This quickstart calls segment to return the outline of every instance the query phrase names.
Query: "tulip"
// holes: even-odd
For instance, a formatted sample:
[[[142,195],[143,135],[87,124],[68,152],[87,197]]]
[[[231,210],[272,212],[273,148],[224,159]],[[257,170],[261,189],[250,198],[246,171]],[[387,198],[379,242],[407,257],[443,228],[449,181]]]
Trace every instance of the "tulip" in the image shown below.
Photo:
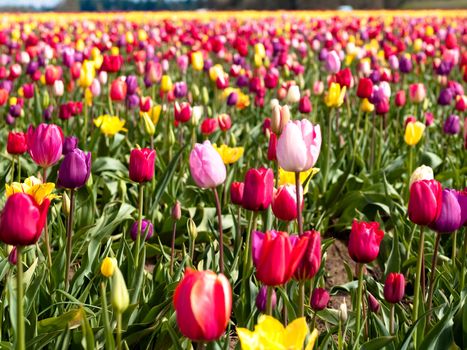
[[[426,89],[423,83],[419,83],[415,84],[411,84],[409,87],[409,95],[411,102],[416,103],[421,103],[426,97]]]
[[[432,168],[428,166],[423,165],[415,169],[410,178],[409,187],[410,188],[414,182],[422,180],[433,180],[434,178],[433,170]]]
[[[330,297],[329,293],[326,289],[322,288],[315,288],[312,293],[312,295],[310,301],[311,308],[315,311],[320,311],[325,309],[330,299]]]
[[[269,140],[268,147],[267,157],[269,161],[277,161],[277,151],[276,153],[277,145],[277,138],[276,134],[272,133],[271,132]]]
[[[357,263],[369,263],[373,261],[377,258],[379,252],[380,244],[384,236],[384,232],[379,229],[379,223],[375,222],[366,222],[354,220],[349,238],[349,243],[348,248],[350,257]]]
[[[357,96],[360,98],[364,99],[368,99],[371,97],[373,90],[373,84],[371,80],[367,78],[361,78],[358,85],[357,90]]]
[[[204,66],[204,61],[202,53],[202,52],[197,51],[199,52],[193,52],[191,55],[191,63],[193,67],[194,70],[199,71],[203,70]]]
[[[308,241],[307,248],[294,274],[294,279],[301,281],[312,279],[316,275],[319,270],[321,263],[321,234],[317,231],[313,230],[311,231],[307,231],[303,233],[302,237],[309,237]]]
[[[318,95],[317,96],[322,94],[324,90],[324,83],[321,81],[315,81],[313,85],[313,91],[314,95]]]
[[[179,104],[178,102],[175,102],[174,107],[174,116],[176,121],[183,123],[185,123],[189,121],[191,117],[192,113],[192,109],[189,103],[187,102],[183,102]]]
[[[433,223],[439,216],[441,212],[442,202],[442,188],[440,183],[435,180],[422,180],[416,181],[410,186],[410,195],[408,207],[408,213],[410,220],[416,224],[424,226]]]
[[[404,139],[407,144],[411,146],[418,144],[422,137],[426,126],[422,123],[417,121],[415,122],[410,122],[406,124]]]
[[[109,136],[113,136],[120,131],[124,131],[128,130],[124,128],[125,120],[120,119],[118,116],[102,115],[93,120],[95,125],[99,128],[104,135]]]
[[[399,303],[403,299],[405,291],[405,279],[403,274],[397,273],[389,273],[386,279],[384,286],[384,296],[386,301],[393,304]]]
[[[336,51],[331,51],[326,55],[325,62],[325,68],[329,73],[333,74],[337,73],[340,69],[341,65],[341,62],[339,57]]]
[[[461,208],[457,196],[457,191],[449,189],[443,189],[442,192],[441,210],[439,216],[428,226],[432,229],[440,233],[449,233],[453,232],[457,230],[463,225],[461,214]]]
[[[200,129],[202,134],[207,136],[212,134],[217,130],[218,124],[218,120],[214,118],[207,118],[202,121]]]
[[[307,114],[311,112],[312,110],[312,105],[310,99],[308,95],[306,95],[302,97],[299,102],[299,106],[298,108],[301,114],[302,113]]]
[[[225,165],[226,164],[232,164],[236,162],[242,157],[244,152],[244,148],[242,147],[228,147],[228,146],[224,144],[219,147],[215,144],[213,146],[220,155]]]
[[[14,247],[13,248],[10,252],[8,256],[8,262],[12,265],[16,265],[17,263],[17,249],[18,248]]]
[[[115,269],[118,265],[117,266],[117,261],[115,258],[107,257],[102,261],[100,269],[101,273],[103,276],[108,278],[113,276]]]
[[[306,171],[313,167],[316,162],[320,152],[321,144],[321,135],[320,126],[318,125],[313,126],[308,120],[304,119],[300,121],[295,121],[287,123],[277,142],[277,157],[280,167],[287,171],[296,172]]]
[[[401,107],[405,105],[406,101],[406,95],[404,90],[400,90],[399,92],[398,90],[395,96],[395,102],[396,106]]]
[[[90,175],[91,167],[91,152],[86,153],[79,149],[76,148],[66,154],[60,166],[58,173],[58,178],[57,180],[58,186],[71,189],[78,188],[82,187],[87,181]]]
[[[341,86],[341,88],[345,87],[349,89],[352,84],[352,80],[353,80],[352,74],[349,68],[348,67],[344,69],[339,71],[336,75],[336,79],[337,83]]]
[[[187,84],[184,82],[176,82],[174,85],[174,96],[177,98],[181,98],[186,96],[188,91]]]
[[[286,99],[288,103],[292,104],[294,103],[298,103],[300,100],[300,91],[299,86],[295,85],[291,85],[288,90]]]
[[[437,101],[439,105],[443,106],[447,106],[451,104],[453,97],[450,89],[444,89],[442,90],[441,90]]]
[[[266,286],[262,286],[259,291],[257,295],[256,300],[255,302],[256,306],[260,312],[265,313],[267,309],[267,293],[268,287]],[[271,310],[275,309],[277,300],[277,297],[275,292],[273,289],[271,297]]]
[[[368,306],[371,311],[375,313],[379,313],[381,306],[377,299],[370,293],[368,293]]]
[[[346,91],[346,87],[345,86],[341,88],[340,84],[335,83],[331,83],[329,90],[325,97],[325,102],[328,107],[339,107],[343,104]]]
[[[27,137],[28,150],[30,155],[34,162],[43,168],[47,168],[55,164],[60,158],[62,154],[63,134],[62,130],[59,126],[52,124],[47,124],[41,123],[35,128],[31,125],[28,130]]]
[[[383,115],[389,112],[389,100],[386,98],[384,98],[375,104],[376,113],[379,115]]]
[[[467,96],[465,95],[458,95],[456,99],[455,109],[460,112],[463,112],[467,110]],[[0,104],[1,106],[1,102],[0,100]],[[1,96],[0,99],[1,101]]]
[[[278,219],[286,221],[291,221],[297,219],[297,211],[296,190],[295,185],[281,185],[278,189],[274,189],[272,201],[272,210],[274,214]],[[301,210],[303,210],[303,191],[301,188],[300,198]]]
[[[242,205],[246,210],[258,211],[267,209],[272,201],[274,179],[274,175],[272,169],[260,168],[258,169],[250,169],[246,172],[244,184],[244,188]]]
[[[191,151],[189,160],[191,176],[197,185],[202,188],[214,188],[223,183],[226,178],[226,168],[221,157],[208,140],[207,140],[202,144],[197,143],[192,151]]]
[[[7,146],[7,152],[12,155],[19,155],[24,154],[27,150],[28,149],[27,144],[27,137],[25,133],[21,132],[15,132],[11,131],[8,133]]]
[[[404,56],[401,57],[399,63],[399,68],[402,74],[403,73],[409,73],[412,69],[412,63],[410,57],[408,57],[404,55]]]
[[[177,286],[174,295],[173,300],[178,326],[182,334],[193,341],[212,341],[217,339],[222,336],[229,322],[232,306],[232,293],[230,284],[223,274],[216,275],[213,271],[195,271],[187,268],[183,278]]]
[[[141,233],[142,237],[145,233],[146,235],[145,240],[148,241],[153,235],[154,230],[153,225],[149,220],[143,219],[141,229]],[[138,226],[139,222],[135,221],[132,225],[130,229],[130,236],[133,241],[137,241],[138,230]]]
[[[112,276],[111,302],[114,310],[117,315],[121,315],[128,307],[130,302],[129,295],[125,280],[118,266],[114,266],[114,272]],[[117,316],[117,323],[121,322],[121,316]],[[120,332],[121,328],[121,325],[117,325],[117,332]],[[117,340],[117,344],[122,342]]]
[[[277,135],[280,135],[290,119],[290,111],[288,106],[286,105],[281,107],[278,103],[272,108],[271,127],[271,131]]]
[[[127,86],[125,82],[119,79],[112,81],[112,83],[110,89],[110,97],[112,101],[124,101],[127,95]]]
[[[172,90],[173,86],[173,84],[170,76],[166,75],[163,75],[161,81],[161,90],[165,93],[166,93]]]
[[[451,135],[455,135],[459,133],[460,129],[460,121],[459,116],[455,115],[450,115],[445,121],[443,126],[443,130],[445,134]]]
[[[243,201],[244,187],[244,183],[242,182],[232,182],[230,189],[230,192],[231,202],[236,205],[242,205]]]
[[[293,276],[306,250],[309,239],[309,237],[290,236],[285,232],[275,230],[264,233],[254,230],[252,238],[252,253],[254,266],[256,267],[256,277],[264,284],[268,286],[275,286],[284,284]]]
[[[461,225],[466,226],[467,224],[467,189],[462,190],[464,191],[456,191],[456,195],[458,200],[461,211]]]
[[[231,128],[232,124],[232,123],[231,119],[229,115],[225,113],[221,113],[217,118],[218,124],[221,130],[225,132],[229,130]]]
[[[129,171],[129,176],[131,180],[135,182],[142,183],[147,182],[152,180],[154,176],[154,166],[156,155],[156,151],[148,148],[144,148],[142,149],[133,149],[130,154]]]

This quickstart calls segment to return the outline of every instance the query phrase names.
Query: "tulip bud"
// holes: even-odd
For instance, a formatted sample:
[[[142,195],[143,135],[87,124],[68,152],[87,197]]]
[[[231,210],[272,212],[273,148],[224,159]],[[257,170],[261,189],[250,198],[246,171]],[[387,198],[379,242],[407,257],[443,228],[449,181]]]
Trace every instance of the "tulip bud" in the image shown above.
[[[403,299],[405,291],[405,279],[403,274],[397,273],[389,273],[386,279],[384,287],[384,296],[387,301],[394,304],[399,302]]]
[[[264,313],[266,311],[267,305],[267,286],[262,286],[259,291],[256,298],[256,306],[260,312]],[[273,289],[271,298],[272,310],[274,310],[276,306],[277,298],[275,291]]]
[[[117,266],[117,261],[115,258],[107,257],[102,261],[100,269],[102,275],[106,277],[112,277]]]
[[[285,125],[289,122],[290,118],[290,111],[288,105],[282,106],[282,107],[278,104],[273,107],[273,110],[271,120],[271,130],[277,135],[281,134],[283,129],[285,128]]]
[[[181,205],[179,201],[177,200],[172,209],[172,210],[171,214],[173,219],[177,221],[180,220],[181,216]]]
[[[347,305],[344,298],[343,302],[340,304],[339,309],[339,315],[341,322],[345,324],[348,318]]]
[[[421,166],[416,168],[414,172],[412,174],[410,178],[409,187],[410,188],[414,182],[422,180],[433,180],[434,178],[433,170],[432,168],[428,166],[423,165]]]
[[[325,309],[330,299],[330,297],[329,293],[326,289],[322,288],[315,288],[312,293],[311,300],[310,299],[311,308],[315,311],[320,311]]]
[[[209,102],[209,94],[208,90],[206,86],[203,86],[202,89],[202,99],[204,104],[207,105]]]
[[[62,197],[62,210],[65,215],[65,216],[69,216],[70,212],[70,199],[68,196],[66,191],[64,191]]]
[[[41,100],[42,107],[43,109],[49,106],[50,102],[50,98],[47,90],[44,89],[42,92],[42,102]]]
[[[168,137],[168,142],[169,146],[173,146],[176,142],[176,138],[172,127],[171,129],[170,127]]]
[[[244,183],[242,182],[232,182],[230,189],[231,202],[236,205],[242,205],[243,196],[244,188]]]
[[[128,308],[130,300],[129,299],[129,295],[125,281],[123,276],[119,268],[115,264],[114,268],[114,272],[112,278],[111,301],[113,308],[116,313],[121,314]]]
[[[13,247],[8,256],[8,262],[13,265],[16,265],[17,263],[17,248],[15,247]]]
[[[380,244],[384,236],[384,232],[379,229],[379,222],[368,222],[353,220],[348,247],[350,257],[357,263],[369,263],[375,260],[379,254]]]
[[[198,233],[196,225],[192,218],[189,218],[187,222],[187,230],[192,241],[195,241],[197,237]]]
[[[380,304],[376,298],[370,293],[368,295],[368,304],[369,308],[373,313],[377,313],[379,312],[381,307]]]
[[[145,219],[143,219],[141,225],[141,237],[142,239],[145,234],[145,241],[148,241],[153,235],[154,230],[153,225],[149,220]],[[134,221],[130,229],[130,236],[133,241],[137,241],[138,231],[138,221]]]
[[[298,85],[294,85],[290,86],[287,92],[287,96],[286,99],[289,104],[298,103],[300,100],[300,90]]]
[[[459,133],[460,129],[460,121],[459,116],[455,115],[450,115],[445,121],[443,126],[443,130],[445,134],[451,135],[455,135]]]

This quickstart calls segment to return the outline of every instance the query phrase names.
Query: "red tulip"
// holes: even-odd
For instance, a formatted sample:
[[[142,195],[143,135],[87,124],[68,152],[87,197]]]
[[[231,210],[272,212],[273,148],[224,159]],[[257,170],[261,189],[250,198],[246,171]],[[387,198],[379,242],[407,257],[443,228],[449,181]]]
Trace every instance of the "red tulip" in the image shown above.
[[[174,107],[174,114],[175,120],[179,122],[184,123],[189,121],[191,117],[192,111],[190,104],[187,102],[183,102],[179,104],[178,102],[175,102]]]
[[[278,219],[286,221],[291,221],[297,218],[296,185],[281,185],[278,189],[274,189],[273,193],[272,206],[272,210],[274,214]],[[300,196],[301,210],[303,210],[303,190],[301,190]]]
[[[373,83],[371,79],[367,78],[361,78],[358,85],[357,92],[357,96],[362,99],[365,98],[369,99],[371,97],[373,90]]]
[[[15,246],[23,246],[35,244],[40,236],[47,218],[47,213],[50,202],[47,198],[39,206],[35,201],[33,197],[24,193],[15,193],[8,197],[5,206],[0,215],[0,241]]]
[[[104,55],[103,57],[103,61],[101,66],[101,70],[104,71],[111,73],[115,73],[119,71],[123,63],[123,59],[121,55]]]
[[[403,299],[405,291],[405,279],[403,274],[397,273],[389,273],[386,279],[384,287],[384,296],[386,300],[390,303],[394,303],[394,304],[399,302]]]
[[[400,90],[396,92],[395,98],[395,102],[396,106],[401,107],[405,105],[406,103],[406,94],[404,90]]]
[[[244,186],[243,207],[246,209],[255,211],[264,210],[271,204],[273,192],[274,174],[271,169],[264,168],[254,169],[254,168],[248,170],[245,176]]]
[[[24,154],[27,150],[27,137],[25,133],[21,132],[14,132],[10,131],[8,134],[7,147],[7,151],[9,154],[16,155]]]
[[[308,241],[307,248],[294,274],[294,278],[297,280],[305,280],[313,278],[319,270],[321,263],[321,236],[320,232],[313,230],[304,232],[302,236],[309,237]]]
[[[267,157],[269,161],[277,161],[276,149],[277,145],[277,135],[273,133],[270,134],[270,135],[268,147]]]
[[[8,99],[8,95],[9,95],[7,90],[2,88],[0,88],[0,106],[4,105]]]
[[[413,183],[410,188],[410,194],[408,206],[408,215],[410,220],[416,224],[421,225],[428,225],[434,222],[440,215],[442,207],[442,186],[437,180],[421,180]]]
[[[147,148],[141,149],[133,149],[130,154],[129,171],[129,176],[131,180],[140,183],[146,182],[152,180],[154,176],[154,166],[156,154],[155,150]]]
[[[342,87],[346,86],[344,87],[350,88],[350,87],[352,83],[352,74],[349,68],[346,68],[336,73],[336,82]]]
[[[310,302],[311,308],[315,311],[320,311],[325,309],[330,299],[330,297],[329,293],[326,289],[322,288],[315,288],[313,291]]]
[[[289,281],[292,276],[295,272],[306,250],[309,238],[304,235],[300,237],[296,236],[290,236],[285,232],[275,230],[264,233],[255,230],[252,235],[252,247],[253,261],[256,268],[256,276],[264,285],[273,286],[281,285]]]
[[[375,222],[366,222],[354,220],[353,222],[349,240],[348,248],[350,257],[357,263],[369,263],[373,261],[377,258],[379,251],[381,242],[384,236],[384,232],[379,229],[379,223]]]
[[[114,101],[121,101],[125,100],[127,93],[127,86],[125,82],[119,79],[117,79],[112,82],[110,89],[110,96],[113,102]]]
[[[204,119],[201,124],[201,133],[204,135],[210,135],[216,131],[218,126],[218,122],[217,119],[213,118],[206,118],[208,119]]]
[[[150,96],[142,96],[139,101],[140,109],[143,112],[149,112],[152,106],[152,101]]]
[[[231,202],[236,205],[242,205],[243,196],[244,190],[244,183],[242,182],[232,182],[230,189]]]
[[[300,99],[299,104],[299,111],[304,114],[310,113],[312,110],[312,105],[310,99],[308,95],[305,95]]]
[[[218,339],[224,332],[229,322],[232,306],[232,293],[230,284],[226,277],[222,274],[217,275],[211,271],[198,271],[187,269],[183,278],[176,288],[173,300],[174,306],[176,313],[177,323],[182,334],[193,341],[210,341]]]
[[[61,77],[61,68],[54,66],[47,66],[45,72],[45,80],[47,85],[52,86],[55,82],[57,80]]]
[[[230,117],[228,114],[222,113],[224,114],[221,114],[217,117],[218,123],[219,126],[222,131],[227,131],[231,128],[232,124],[232,122]]]

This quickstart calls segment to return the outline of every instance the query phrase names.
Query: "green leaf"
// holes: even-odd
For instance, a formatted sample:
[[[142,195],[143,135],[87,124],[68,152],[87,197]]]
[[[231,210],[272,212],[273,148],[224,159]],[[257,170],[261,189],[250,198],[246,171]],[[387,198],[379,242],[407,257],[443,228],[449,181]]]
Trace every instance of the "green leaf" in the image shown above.
[[[393,342],[395,340],[395,336],[383,336],[371,340],[363,344],[360,349],[363,350],[378,350],[382,349],[386,346]]]
[[[60,315],[56,317],[48,318],[42,320],[38,322],[38,334],[45,333],[49,333],[54,332],[59,330],[63,330],[67,328],[72,329],[76,328],[80,326],[83,318],[83,313],[82,309],[75,309]]]

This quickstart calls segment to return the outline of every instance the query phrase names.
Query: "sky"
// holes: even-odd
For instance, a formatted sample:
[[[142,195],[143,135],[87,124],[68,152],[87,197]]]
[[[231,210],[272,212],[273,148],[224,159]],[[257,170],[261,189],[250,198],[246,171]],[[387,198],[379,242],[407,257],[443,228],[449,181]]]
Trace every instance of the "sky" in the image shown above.
[[[8,6],[23,7],[42,7],[46,6],[49,7],[53,7],[57,5],[60,1],[61,0],[0,0],[0,7]]]

